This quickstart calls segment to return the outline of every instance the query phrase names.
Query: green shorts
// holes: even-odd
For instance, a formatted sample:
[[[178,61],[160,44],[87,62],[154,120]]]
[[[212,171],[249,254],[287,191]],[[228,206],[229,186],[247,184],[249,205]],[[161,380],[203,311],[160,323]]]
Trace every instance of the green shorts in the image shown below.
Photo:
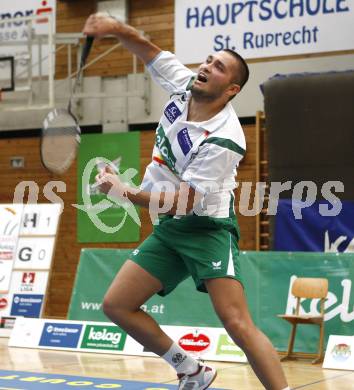
[[[235,279],[242,283],[240,272],[238,241],[239,233],[237,221],[231,218],[218,219],[191,215],[176,219],[168,216],[160,219],[159,225],[155,225],[153,232],[132,254],[130,259],[139,265],[152,275],[161,281],[164,289],[158,293],[163,296],[168,294],[176,288],[178,284],[191,275],[198,291],[207,292],[203,280],[208,279],[227,277]]]

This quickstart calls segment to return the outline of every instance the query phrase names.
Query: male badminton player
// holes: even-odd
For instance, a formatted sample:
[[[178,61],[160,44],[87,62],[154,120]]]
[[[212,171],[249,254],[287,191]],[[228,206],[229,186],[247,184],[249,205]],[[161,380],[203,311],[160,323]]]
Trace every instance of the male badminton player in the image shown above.
[[[237,116],[230,102],[241,90],[248,79],[249,71],[247,65],[241,56],[229,49],[209,55],[199,68],[196,74],[181,64],[172,53],[164,51],[146,39],[134,28],[103,14],[96,14],[89,17],[84,28],[84,34],[98,38],[108,35],[115,35],[127,49],[139,57],[146,65],[155,81],[172,96],[165,106],[156,133],[156,139],[151,161],[146,170],[140,190],[133,189],[123,182],[108,168],[100,172],[96,179],[102,192],[121,198],[127,197],[132,203],[145,207],[155,207],[161,210],[166,202],[170,202],[171,207],[159,216],[159,223],[154,225],[153,233],[137,248],[121,268],[104,298],[103,309],[106,315],[146,348],[160,356],[177,371],[180,390],[207,389],[216,377],[216,370],[208,365],[201,364],[170,339],[152,318],[139,308],[154,294],[167,295],[182,281],[191,275],[197,289],[208,293],[217,314],[231,338],[243,349],[255,373],[266,389],[277,390],[289,389],[276,352],[267,337],[255,327],[249,313],[243,289],[238,252],[239,230],[234,211],[234,194],[236,170],[245,152],[245,138]]]

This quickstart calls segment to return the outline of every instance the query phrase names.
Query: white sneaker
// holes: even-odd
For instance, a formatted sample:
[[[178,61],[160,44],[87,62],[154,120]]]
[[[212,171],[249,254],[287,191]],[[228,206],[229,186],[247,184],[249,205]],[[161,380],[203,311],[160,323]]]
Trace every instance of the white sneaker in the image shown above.
[[[200,364],[198,370],[193,374],[188,375],[184,374],[178,374],[178,378],[180,379],[178,390],[203,390],[208,388],[212,383],[216,377],[217,373],[215,368]]]

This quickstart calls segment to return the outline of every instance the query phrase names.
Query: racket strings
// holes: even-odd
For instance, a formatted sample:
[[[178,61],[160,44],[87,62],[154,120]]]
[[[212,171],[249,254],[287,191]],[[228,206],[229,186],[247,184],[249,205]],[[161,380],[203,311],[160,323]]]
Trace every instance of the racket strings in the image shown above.
[[[56,110],[48,115],[42,132],[41,151],[42,162],[47,168],[56,173],[62,173],[67,170],[67,169],[75,159],[80,138],[80,130],[75,119],[65,110]]]

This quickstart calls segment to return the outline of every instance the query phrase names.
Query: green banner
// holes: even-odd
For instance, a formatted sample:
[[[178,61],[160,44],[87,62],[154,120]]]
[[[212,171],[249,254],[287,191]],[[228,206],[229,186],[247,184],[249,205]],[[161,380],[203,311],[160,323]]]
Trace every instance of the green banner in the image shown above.
[[[352,335],[354,320],[354,299],[351,289],[354,278],[354,259],[353,254],[265,252],[241,252],[240,257],[247,298],[252,316],[257,326],[266,333],[278,350],[286,350],[290,331],[290,325],[276,316],[295,306],[295,301],[290,292],[291,281],[298,277],[326,277],[329,281],[329,292],[326,304],[325,341],[330,334]],[[131,250],[95,249],[86,249],[82,251],[68,315],[69,320],[108,321],[101,309],[101,302],[108,287],[122,264],[129,256]],[[146,311],[160,324],[169,325],[220,327],[222,326],[214,312],[208,296],[195,290],[193,280],[189,278],[167,297],[153,296],[142,308]],[[317,347],[319,329],[315,326],[299,325],[294,351],[314,352]],[[301,305],[305,312],[319,310],[318,300],[304,300]],[[219,348],[229,348],[227,340]]]
[[[116,326],[87,325],[83,337],[80,348],[87,349],[92,349],[122,351],[124,347],[127,335],[125,332]]]
[[[138,186],[140,179],[140,132],[130,133],[98,134],[82,135],[78,158],[77,223],[78,241],[83,243],[88,242],[136,242],[140,240],[139,209],[131,204],[120,205],[116,200],[108,199],[96,189],[89,188],[89,184],[93,184],[98,171],[97,164],[101,162],[106,163],[112,162],[116,166],[123,181],[128,181]]]
[[[241,252],[242,270],[245,282],[246,293],[252,316],[257,326],[265,332],[279,350],[286,350],[291,327],[286,321],[277,318],[277,314],[284,314],[286,310],[295,307],[295,300],[290,293],[291,280],[297,277],[320,277],[329,279],[329,292],[327,301],[325,305],[325,341],[330,334],[352,335],[354,323],[354,297],[351,293],[351,289],[354,278],[354,254],[300,252]],[[294,351],[316,352],[319,333],[317,326],[299,325],[296,337]],[[316,298],[302,301],[301,306],[306,313],[315,308],[319,313],[319,302]]]
[[[104,295],[116,274],[131,252],[129,249],[122,250],[108,249],[82,249],[80,259],[68,314],[68,319],[98,321],[107,322],[107,317],[102,313],[101,304]],[[158,323],[168,325],[181,325],[221,327],[221,324],[214,312],[207,294],[196,291],[192,279],[189,278],[170,294],[164,298],[157,295],[151,298],[142,308],[154,317]],[[184,310],[186,301],[191,310]]]

